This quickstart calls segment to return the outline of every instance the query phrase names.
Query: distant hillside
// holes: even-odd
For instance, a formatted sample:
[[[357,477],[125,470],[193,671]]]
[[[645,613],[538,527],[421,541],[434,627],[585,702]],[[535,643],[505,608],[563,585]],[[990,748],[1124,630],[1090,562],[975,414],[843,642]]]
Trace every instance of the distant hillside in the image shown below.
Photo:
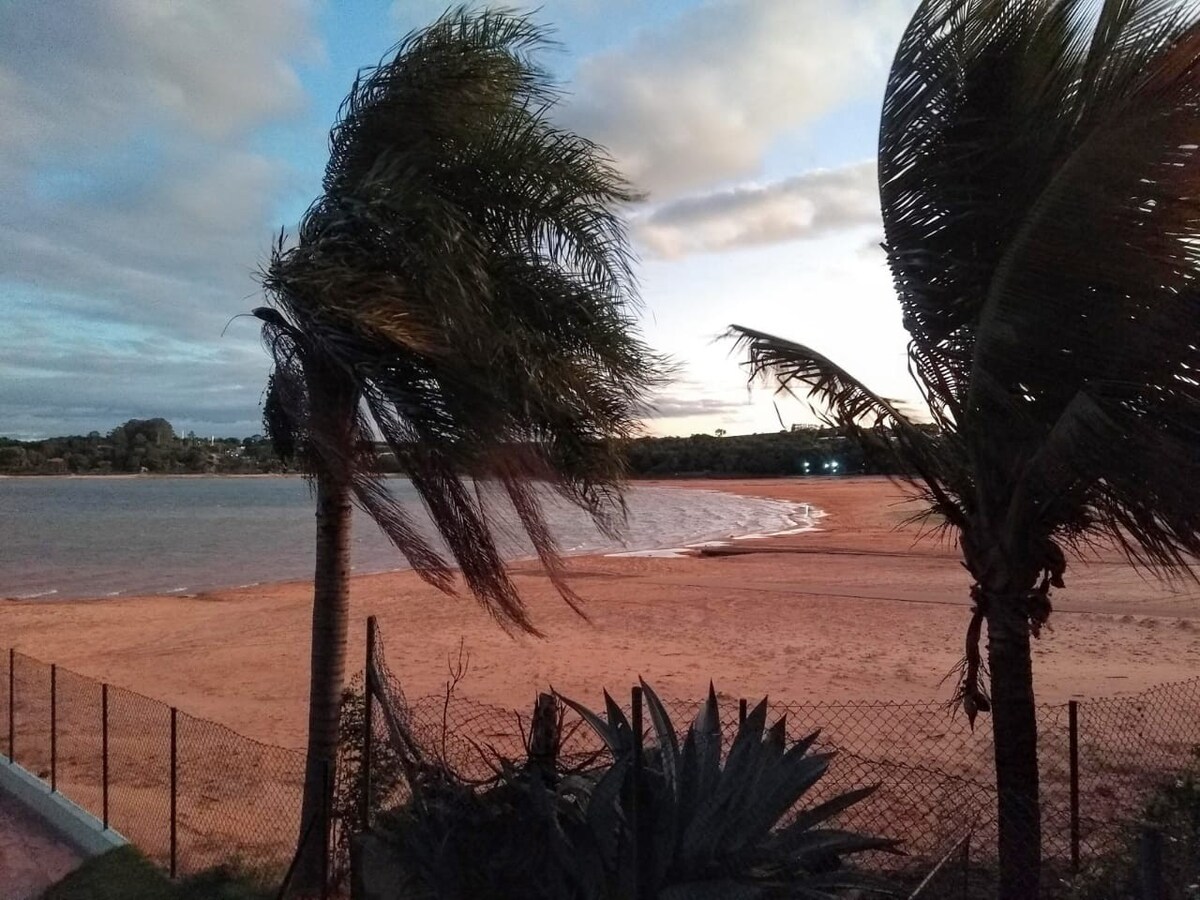
[[[177,435],[167,419],[129,420],[110,432],[27,441],[0,438],[0,475],[93,474],[260,474],[290,471],[277,457],[268,439],[258,436],[243,439]],[[643,438],[630,442],[628,452],[631,474],[642,477],[830,475],[897,472],[896,464],[884,442],[872,436],[857,440],[832,429],[807,428],[784,432],[733,436],[699,434],[688,437]],[[385,453],[382,463],[394,465],[394,458]]]
[[[755,476],[867,474],[893,474],[900,471],[895,459],[882,439],[869,435],[859,439],[848,437],[833,429],[805,428],[784,432],[729,436],[699,434],[688,437],[641,438],[631,443],[629,451],[630,470],[637,476]]]
[[[159,474],[254,474],[278,472],[285,470],[268,441],[260,436],[243,439],[176,435],[170,423],[161,418],[143,420],[131,419],[104,435],[94,431],[85,436],[71,436],[24,442],[0,437],[0,475],[73,474],[87,475],[152,473]]]

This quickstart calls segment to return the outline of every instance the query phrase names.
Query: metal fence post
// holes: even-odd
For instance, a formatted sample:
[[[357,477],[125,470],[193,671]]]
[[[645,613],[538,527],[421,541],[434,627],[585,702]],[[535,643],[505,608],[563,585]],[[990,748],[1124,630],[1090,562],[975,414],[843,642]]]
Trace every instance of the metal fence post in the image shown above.
[[[635,685],[631,693],[631,723],[633,746],[632,766],[631,816],[632,845],[634,862],[634,900],[643,900],[648,896],[649,888],[646,877],[641,808],[641,797],[643,766],[643,694],[641,686]]]
[[[373,678],[374,652],[377,625],[375,616],[368,616],[367,622],[364,682],[363,738],[361,760],[362,771],[361,824],[364,831],[370,831],[372,775],[373,706],[374,692]]]
[[[1141,833],[1138,846],[1138,872],[1140,891],[1139,900],[1165,900],[1166,896],[1163,868],[1163,853],[1164,837],[1162,832],[1157,826],[1145,825]]]
[[[170,714],[170,829],[169,833],[170,851],[170,861],[169,866],[170,876],[173,880],[177,874],[177,728],[177,711],[176,707],[171,707]]]
[[[50,756],[51,792],[57,792],[57,781],[56,777],[57,769],[57,682],[56,674],[57,670],[56,664],[51,664],[50,669]]]
[[[8,753],[10,765],[15,763],[15,650],[10,647],[9,654],[8,714]]]
[[[101,689],[102,711],[102,816],[103,826],[106,831],[109,827],[109,708],[108,683],[102,683]]]
[[[739,700],[739,710],[738,717],[739,727],[744,724],[748,715],[748,702],[744,697]]]
[[[321,900],[327,900],[330,880],[329,875],[331,845],[331,820],[330,813],[331,789],[330,766],[329,760],[323,760],[322,765],[322,804],[321,811],[322,845],[321,889],[320,894]]]
[[[972,833],[968,832],[965,838],[963,849],[963,895],[964,900],[970,896],[971,854],[971,843]]]
[[[1071,868],[1073,873],[1078,873],[1080,862],[1079,758],[1078,733],[1078,701],[1070,700],[1068,707],[1069,747],[1070,835]]]

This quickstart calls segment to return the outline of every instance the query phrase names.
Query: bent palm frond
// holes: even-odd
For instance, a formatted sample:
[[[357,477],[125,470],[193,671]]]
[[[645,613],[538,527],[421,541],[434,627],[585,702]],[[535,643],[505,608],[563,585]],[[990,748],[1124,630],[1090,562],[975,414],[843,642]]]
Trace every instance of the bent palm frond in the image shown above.
[[[943,432],[959,434],[976,479],[969,505],[986,520],[992,539],[1015,546],[1053,536],[1071,543],[1090,533],[1105,532],[1140,563],[1178,569],[1198,547],[1200,480],[1178,476],[1191,467],[1198,435],[1200,298],[1197,286],[1200,198],[1194,188],[1200,161],[1195,136],[1200,129],[1200,26],[1195,5],[1167,0],[1107,0],[1091,8],[1069,0],[929,0],[921,4],[901,43],[890,75],[880,128],[880,189],[888,255],[911,340],[912,369]]]
[[[876,394],[827,357],[804,345],[738,325],[731,325],[725,337],[734,341],[734,349],[745,351],[752,379],[773,379],[780,389],[795,394],[794,386],[805,386],[808,399],[818,401],[820,410],[828,412],[832,425],[847,427],[885,425],[900,427],[910,425],[909,421],[896,407],[895,403]]]
[[[851,432],[868,427],[888,442],[914,473],[909,483],[916,483],[931,505],[931,511],[955,526],[962,524],[962,508],[958,498],[969,480],[950,443],[938,440],[916,426],[894,401],[881,397],[824,355],[806,346],[734,324],[726,334],[736,348],[745,351],[752,379],[772,379],[780,390],[795,394],[797,387],[803,387],[817,414],[831,425]]]
[[[559,90],[529,55],[546,43],[546,34],[521,16],[458,9],[404,40],[384,63],[360,73],[333,129],[323,193],[305,214],[294,246],[278,245],[263,279],[276,314],[301,339],[285,345],[268,338],[280,371],[295,373],[293,346],[300,346],[305,378],[346,383],[364,416],[359,433],[382,438],[410,479],[469,589],[503,623],[534,630],[504,566],[493,513],[472,479],[495,479],[563,598],[576,607],[532,482],[548,484],[610,530],[622,516],[623,442],[640,428],[637,412],[666,369],[632,327],[638,300],[621,208],[635,196],[597,145],[556,127],[548,116]],[[356,476],[356,497],[424,576],[445,589],[449,563],[416,531],[380,481],[360,474],[378,469],[371,447],[352,459],[321,461],[331,452],[308,421],[303,404],[294,404],[293,417],[312,464],[334,465]]]

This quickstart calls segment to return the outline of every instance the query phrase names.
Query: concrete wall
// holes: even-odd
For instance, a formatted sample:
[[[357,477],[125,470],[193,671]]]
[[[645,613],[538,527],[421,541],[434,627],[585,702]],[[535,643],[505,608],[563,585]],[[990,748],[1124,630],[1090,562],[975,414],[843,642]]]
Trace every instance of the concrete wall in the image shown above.
[[[114,830],[104,828],[101,821],[62,795],[51,792],[49,786],[19,765],[10,763],[5,756],[0,756],[0,791],[15,798],[67,842],[86,856],[94,856],[127,843],[126,839]]]

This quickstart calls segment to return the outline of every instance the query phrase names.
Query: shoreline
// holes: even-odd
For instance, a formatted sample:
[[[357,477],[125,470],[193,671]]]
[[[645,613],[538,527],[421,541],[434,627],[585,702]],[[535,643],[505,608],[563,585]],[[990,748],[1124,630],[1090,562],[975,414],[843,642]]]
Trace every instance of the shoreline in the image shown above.
[[[706,483],[643,480],[631,483],[629,487],[693,492],[712,496],[730,494],[747,499],[789,505],[778,513],[786,527],[770,532],[753,531],[732,532],[719,537],[700,533],[687,540],[662,544],[649,532],[635,536],[632,540],[575,550],[563,550],[562,559],[589,557],[681,556],[693,554],[704,548],[812,531],[825,513],[808,503],[715,489]],[[123,599],[156,596],[190,599],[218,593],[265,588],[280,585],[311,584],[311,574],[277,576],[242,573],[253,579],[242,583],[208,583],[193,572],[180,574],[178,582],[192,582],[170,589],[142,590],[135,586],[116,590],[97,589],[85,593],[77,587],[48,584],[19,593],[0,595],[0,603],[27,602],[49,603],[84,602],[110,602]],[[389,548],[391,564],[381,565],[379,558],[364,562],[365,570],[360,572],[352,565],[351,578],[398,574],[412,570],[401,553]],[[132,476],[94,476],[98,478],[127,479],[267,478],[292,477],[272,475],[236,475],[214,476],[196,475]],[[507,558],[506,565],[537,564],[536,553]],[[20,476],[35,478],[88,478],[93,476]],[[766,523],[746,523],[747,528]],[[451,558],[453,571],[459,570]]]
[[[301,473],[116,473],[98,474],[76,473],[51,473],[9,474],[0,473],[0,479],[22,480],[29,479],[111,480],[149,479],[154,480],[200,478],[227,479],[265,478],[305,478]]]
[[[458,696],[508,709],[524,709],[548,685],[584,702],[596,701],[602,688],[624,691],[639,674],[667,697],[699,697],[711,678],[723,695],[805,702],[947,701],[953,685],[941,683],[959,657],[969,614],[969,581],[953,549],[900,524],[913,510],[888,478],[691,481],[692,486],[815,505],[827,513],[819,530],[736,543],[737,553],[668,558],[591,555],[567,557],[566,568],[589,619],[571,613],[535,563],[512,563],[509,570],[544,640],[506,633],[468,596],[445,597],[410,571],[353,576],[347,666],[351,674],[361,666],[366,616],[377,615],[390,666],[411,699],[441,693],[461,641],[472,661]],[[268,743],[297,747],[305,732],[312,581],[302,580],[200,594],[0,603],[0,644],[98,679],[130,688]],[[1109,553],[1096,562],[1072,563],[1065,590],[1056,592],[1050,626],[1033,648],[1040,702],[1133,692],[1200,672],[1200,595],[1150,582]]]

